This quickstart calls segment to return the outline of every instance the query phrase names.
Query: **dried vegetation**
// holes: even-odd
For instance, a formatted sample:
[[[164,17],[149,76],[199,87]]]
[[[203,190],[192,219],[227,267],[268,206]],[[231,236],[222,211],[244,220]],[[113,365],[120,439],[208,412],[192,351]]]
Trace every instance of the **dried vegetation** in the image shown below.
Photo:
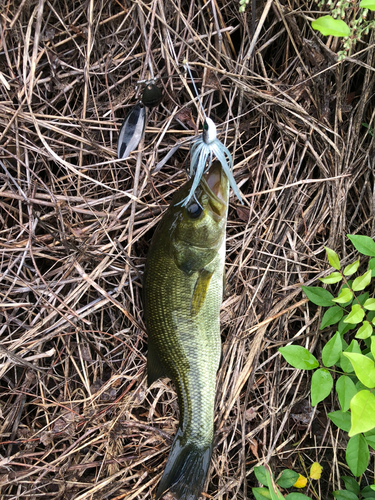
[[[318,37],[308,25],[318,10],[313,2],[268,0],[256,3],[256,33],[252,36],[252,14],[238,15],[238,3],[219,0],[193,2],[109,0],[4,0],[0,6],[0,451],[0,499],[151,499],[162,473],[178,420],[178,408],[173,386],[161,380],[149,391],[144,380],[147,339],[143,321],[141,294],[142,272],[151,235],[173,192],[185,181],[189,155],[186,142],[157,174],[152,170],[176,142],[200,128],[196,104],[181,68],[184,57],[189,61],[209,115],[219,127],[219,137],[233,153],[236,179],[246,201],[242,207],[233,196],[228,221],[226,294],[222,308],[223,359],[218,378],[215,451],[206,489],[210,499],[250,498],[255,481],[252,467],[267,461],[275,472],[287,466],[301,472],[317,458],[325,468],[320,496],[337,487],[340,474],[348,473],[343,462],[344,437],[327,421],[326,412],[335,408],[336,401],[310,409],[307,375],[288,368],[276,351],[291,340],[318,353],[331,332],[318,332],[320,312],[305,302],[298,285],[312,284],[327,271],[324,244],[346,257],[345,233],[374,234],[374,139],[362,123],[374,125],[375,81],[374,32],[360,46],[349,61],[336,63],[337,40]],[[127,161],[116,160],[116,139],[123,117],[139,97],[143,85],[136,82],[150,78],[152,70],[165,94],[161,105],[149,111],[144,141]]]

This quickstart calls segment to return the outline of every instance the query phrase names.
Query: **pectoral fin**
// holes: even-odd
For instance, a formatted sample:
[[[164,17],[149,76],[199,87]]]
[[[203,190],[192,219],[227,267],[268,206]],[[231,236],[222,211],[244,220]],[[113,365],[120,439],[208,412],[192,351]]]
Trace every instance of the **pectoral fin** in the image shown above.
[[[195,286],[191,303],[191,313],[194,317],[198,313],[202,306],[205,300],[210,281],[212,277],[214,271],[208,271],[204,269],[199,272],[199,274]]]

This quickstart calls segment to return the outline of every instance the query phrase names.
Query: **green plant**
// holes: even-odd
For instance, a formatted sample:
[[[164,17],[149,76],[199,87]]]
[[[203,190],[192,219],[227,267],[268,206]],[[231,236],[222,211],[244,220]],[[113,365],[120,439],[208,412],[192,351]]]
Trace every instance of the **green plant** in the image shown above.
[[[268,499],[275,500],[283,499],[290,500],[310,500],[310,498],[299,492],[293,492],[284,497],[279,488],[284,489],[288,489],[292,487],[299,488],[304,488],[309,481],[313,493],[316,498],[319,498],[311,480],[316,480],[320,479],[322,468],[319,463],[316,462],[311,465],[310,472],[307,478],[290,469],[284,469],[276,480],[276,482],[268,465],[256,467],[254,469],[255,476],[264,487],[252,488],[252,490],[255,500],[264,500]]]
[[[368,135],[369,133],[372,137],[374,134],[374,130],[371,126],[370,128],[370,125],[366,123],[362,123],[362,127],[363,126],[368,129]]]
[[[312,28],[320,32],[325,36],[334,36],[344,38],[343,49],[337,53],[339,60],[343,60],[350,53],[353,46],[365,35],[369,33],[369,30],[375,28],[375,20],[367,21],[368,10],[375,10],[375,0],[362,0],[358,6],[358,2],[349,0],[339,0],[335,2],[331,0],[320,0],[317,5],[320,7],[326,3],[328,8],[330,8],[332,15],[326,15],[319,18],[311,23]],[[347,18],[350,19],[349,25],[343,20]]]
[[[299,474],[289,469],[283,470],[279,478],[275,481],[272,473],[268,465],[256,467],[254,468],[254,472],[257,479],[264,486],[262,487],[252,488],[252,492],[254,496],[255,500],[281,500],[285,498],[286,500],[311,500],[307,496],[301,493],[290,493],[285,497],[281,493],[279,488],[290,488],[295,485],[299,478]]]
[[[359,268],[360,262],[359,258],[342,269],[338,255],[333,250],[326,248],[329,263],[336,270],[320,281],[326,284],[343,283],[336,297],[327,290],[320,287],[301,287],[311,302],[319,306],[328,307],[323,316],[320,327],[321,330],[329,326],[337,325],[337,331],[322,349],[322,364],[305,347],[293,345],[280,348],[279,351],[289,364],[298,369],[314,370],[311,381],[311,402],[313,407],[330,395],[334,384],[341,410],[330,412],[328,416],[334,424],[349,435],[346,452],[346,461],[354,476],[361,476],[369,466],[369,446],[375,450],[375,336],[374,332],[375,320],[375,308],[374,287],[368,292],[363,291],[373,283],[372,279],[375,275],[375,242],[367,236],[347,235],[359,254],[372,257],[368,263],[367,271],[353,279]],[[358,482],[351,478],[343,477],[347,494],[346,499],[375,498],[375,485],[361,491]],[[344,499],[340,492],[334,492],[334,496],[339,499]]]
[[[240,0],[240,4],[239,11],[240,13],[244,13],[246,9],[246,7],[249,2],[249,0]]]

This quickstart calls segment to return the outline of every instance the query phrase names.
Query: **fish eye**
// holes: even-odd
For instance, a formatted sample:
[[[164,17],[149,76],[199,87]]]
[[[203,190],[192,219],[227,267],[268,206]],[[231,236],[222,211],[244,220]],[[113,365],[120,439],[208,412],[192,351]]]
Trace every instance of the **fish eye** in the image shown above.
[[[188,214],[191,219],[195,219],[199,218],[203,210],[201,206],[197,203],[195,202],[191,202],[186,208]]]

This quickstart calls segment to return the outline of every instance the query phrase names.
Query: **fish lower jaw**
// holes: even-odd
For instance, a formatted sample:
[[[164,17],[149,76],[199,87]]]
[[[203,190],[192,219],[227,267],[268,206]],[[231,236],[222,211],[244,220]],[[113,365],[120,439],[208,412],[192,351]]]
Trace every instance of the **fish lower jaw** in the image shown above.
[[[194,245],[189,242],[182,240],[181,240],[183,244],[188,245],[190,249],[195,249],[198,251],[206,250],[211,252],[214,251],[219,248],[221,241],[221,240],[214,243],[216,244],[209,246],[204,245],[202,241],[202,245],[196,244],[194,244]]]

